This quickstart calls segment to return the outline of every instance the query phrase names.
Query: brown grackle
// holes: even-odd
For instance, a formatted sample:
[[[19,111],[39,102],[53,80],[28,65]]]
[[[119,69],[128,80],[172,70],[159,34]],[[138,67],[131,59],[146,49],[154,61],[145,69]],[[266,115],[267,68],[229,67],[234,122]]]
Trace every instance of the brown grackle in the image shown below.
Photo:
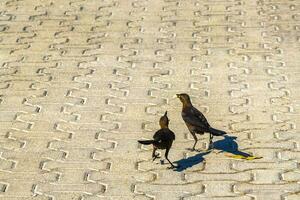
[[[206,132],[210,134],[209,145],[209,149],[212,148],[212,142],[213,136],[221,136],[227,133],[224,131],[212,128],[203,114],[192,105],[190,98],[188,94],[183,93],[181,94],[177,94],[175,95],[179,98],[183,105],[181,115],[187,126],[195,141],[192,150],[195,150],[195,147],[198,140],[196,134],[203,134]]]
[[[166,160],[170,163],[172,167],[170,168],[174,168],[175,167],[172,162],[168,159],[168,154],[173,142],[175,139],[175,134],[168,128],[169,122],[169,120],[167,116],[167,110],[164,115],[160,118],[159,122],[161,129],[156,132],[153,137],[153,140],[139,140],[138,142],[145,145],[153,145],[153,150],[152,155],[153,161],[157,158],[159,158],[159,155],[155,153],[157,149],[165,149],[165,156]]]

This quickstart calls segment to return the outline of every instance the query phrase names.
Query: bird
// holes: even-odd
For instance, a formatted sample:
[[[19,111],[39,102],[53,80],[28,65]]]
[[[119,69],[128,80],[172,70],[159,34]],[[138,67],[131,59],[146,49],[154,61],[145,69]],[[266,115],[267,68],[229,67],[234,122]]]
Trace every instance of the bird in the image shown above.
[[[221,130],[216,129],[211,127],[204,115],[196,108],[193,106],[190,98],[188,94],[184,93],[180,93],[182,94],[176,94],[176,95],[180,100],[182,103],[182,110],[181,115],[186,125],[193,137],[195,141],[193,146],[191,150],[194,151],[197,143],[198,139],[196,135],[197,134],[203,135],[205,133],[209,133],[210,134],[208,150],[213,148],[213,144],[212,139],[213,141],[213,136],[221,136],[226,134],[226,132]]]
[[[153,161],[157,158],[159,158],[159,154],[156,154],[156,150],[159,149],[165,149],[165,156],[166,160],[170,163],[171,167],[169,168],[175,168],[179,166],[175,166],[168,158],[168,155],[171,148],[172,144],[175,139],[175,136],[174,132],[171,131],[168,126],[170,121],[167,116],[167,110],[164,115],[160,118],[159,123],[159,124],[161,128],[157,131],[155,133],[152,140],[138,140],[139,143],[145,145],[153,145],[153,149],[152,156]]]

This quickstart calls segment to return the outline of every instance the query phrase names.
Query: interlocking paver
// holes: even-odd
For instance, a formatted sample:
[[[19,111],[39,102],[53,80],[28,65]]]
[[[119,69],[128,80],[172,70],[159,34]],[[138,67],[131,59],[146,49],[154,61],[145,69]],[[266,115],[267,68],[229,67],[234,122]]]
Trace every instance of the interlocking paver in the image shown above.
[[[297,59],[300,47],[299,2],[291,0],[257,0],[253,1],[239,0],[127,0],[85,0],[81,1],[69,0],[18,1],[2,0],[0,7],[0,199],[7,200],[41,199],[46,200],[90,200],[199,199],[224,200],[299,199],[299,136],[297,127],[299,123],[299,63]],[[226,131],[237,139],[229,141],[225,138],[215,138],[216,151],[208,153],[190,152],[186,148],[194,142],[180,117],[181,103],[172,96],[182,92],[189,93],[195,106],[203,112],[213,126]],[[167,170],[165,165],[151,161],[151,149],[138,144],[137,139],[150,138],[158,128],[158,117],[167,110],[171,120],[170,127],[176,134],[176,140],[170,152],[170,160],[186,163],[183,170]],[[235,160],[226,154],[238,151],[264,157],[258,160]],[[199,136],[198,148],[207,148],[207,136]]]

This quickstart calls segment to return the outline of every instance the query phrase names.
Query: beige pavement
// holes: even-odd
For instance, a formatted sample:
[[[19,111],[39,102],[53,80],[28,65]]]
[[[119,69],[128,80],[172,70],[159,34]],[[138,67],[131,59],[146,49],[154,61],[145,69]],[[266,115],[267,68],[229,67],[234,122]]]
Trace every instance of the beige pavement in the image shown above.
[[[298,129],[300,118],[300,1],[295,0],[95,0],[0,0],[0,200],[144,200],[148,199],[167,200],[300,200],[300,134]],[[214,138],[216,150],[210,153],[191,152],[185,148],[193,146],[193,140],[180,116],[181,104],[173,95],[180,92],[190,93],[194,103],[207,117],[211,125],[228,132],[230,136],[237,136],[236,140],[220,137]],[[151,160],[151,147],[138,145],[137,139],[150,138],[158,128],[158,119],[165,110],[169,110],[170,127],[176,134],[176,140],[170,154],[170,159],[183,164],[183,169],[177,171],[167,170],[167,166]],[[256,160],[240,160],[229,157],[228,152],[218,152],[222,149],[236,151],[237,145],[240,151],[264,157]],[[208,139],[207,135],[199,137],[198,148],[206,148]]]

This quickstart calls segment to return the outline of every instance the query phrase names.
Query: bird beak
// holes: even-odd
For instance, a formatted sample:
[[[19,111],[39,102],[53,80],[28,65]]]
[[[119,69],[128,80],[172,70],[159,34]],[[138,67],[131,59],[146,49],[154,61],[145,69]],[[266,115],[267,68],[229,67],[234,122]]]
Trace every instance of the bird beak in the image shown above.
[[[167,112],[166,110],[164,116],[167,116]]]
[[[177,98],[180,98],[180,94],[176,94]]]

